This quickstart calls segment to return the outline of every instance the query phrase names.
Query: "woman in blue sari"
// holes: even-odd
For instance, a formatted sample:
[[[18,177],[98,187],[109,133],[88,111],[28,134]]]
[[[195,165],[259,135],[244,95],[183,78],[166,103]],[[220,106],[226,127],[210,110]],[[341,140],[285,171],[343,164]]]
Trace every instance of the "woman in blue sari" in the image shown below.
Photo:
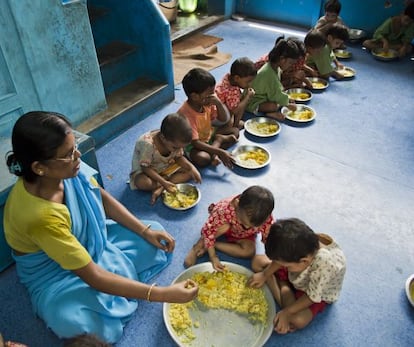
[[[156,222],[144,223],[131,214],[125,207],[99,186],[93,176],[96,172],[80,160],[81,153],[77,149],[76,140],[69,122],[61,114],[39,111],[27,113],[19,118],[13,128],[12,139],[13,150],[7,157],[7,164],[11,173],[19,177],[6,202],[4,213],[4,226],[6,239],[12,249],[19,279],[28,289],[35,313],[61,338],[67,338],[86,333],[92,333],[112,344],[121,338],[123,328],[137,308],[137,299],[145,299],[149,301],[185,303],[193,299],[199,293],[195,282],[187,281],[164,287],[145,284],[169,264],[175,244],[174,238]]]

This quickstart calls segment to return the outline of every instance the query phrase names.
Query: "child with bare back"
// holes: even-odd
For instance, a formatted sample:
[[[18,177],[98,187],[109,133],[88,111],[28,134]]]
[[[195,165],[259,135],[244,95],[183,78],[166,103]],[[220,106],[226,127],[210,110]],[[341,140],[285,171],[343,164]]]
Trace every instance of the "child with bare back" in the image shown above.
[[[199,68],[192,68],[184,77],[182,83],[187,99],[177,112],[187,118],[192,128],[192,138],[191,145],[186,148],[188,154],[190,159],[196,166],[203,167],[210,165],[216,166],[222,163],[227,167],[232,168],[234,160],[230,153],[225,150],[237,142],[239,135],[239,128],[229,125],[230,115],[227,109],[214,93],[216,82],[214,76],[206,70]]]
[[[216,251],[217,250],[235,257],[252,258],[255,254],[255,240],[257,234],[261,234],[263,240],[266,239],[269,229],[273,221],[272,212],[274,208],[274,199],[272,193],[267,189],[261,186],[251,186],[244,191],[239,195],[223,199],[216,203],[209,206],[208,210],[209,216],[201,230],[201,236],[185,258],[184,266],[189,267],[195,264],[198,258],[207,252],[215,270],[222,271],[224,267],[217,256]],[[217,240],[220,236],[224,236],[226,241]]]
[[[186,182],[192,179],[198,183],[201,183],[201,176],[199,172],[195,167],[184,155],[184,147],[190,143],[192,136],[192,129],[187,119],[177,113],[173,113],[166,116],[163,120],[160,129],[151,131],[142,135],[136,142],[132,160],[132,167],[130,175],[130,188],[134,190],[152,191],[151,202],[153,205],[164,189],[173,193],[176,189],[175,184]]]

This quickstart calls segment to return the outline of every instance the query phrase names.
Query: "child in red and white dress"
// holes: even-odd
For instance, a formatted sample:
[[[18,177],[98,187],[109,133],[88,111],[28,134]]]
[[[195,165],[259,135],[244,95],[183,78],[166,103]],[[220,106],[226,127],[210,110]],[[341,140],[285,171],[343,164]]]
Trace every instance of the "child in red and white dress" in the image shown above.
[[[195,264],[198,258],[207,252],[214,269],[221,272],[225,268],[221,263],[216,253],[216,249],[220,251],[234,257],[250,258],[254,256],[256,247],[255,243],[256,235],[261,233],[263,243],[266,238],[269,230],[273,222],[272,212],[274,208],[274,199],[272,193],[267,189],[261,186],[251,186],[244,191],[239,195],[223,199],[216,203],[210,205],[208,210],[209,216],[201,230],[201,236],[197,242],[192,248],[186,257],[184,263],[185,267],[189,267]],[[221,235],[227,239],[225,241],[217,240]]]
[[[250,86],[250,84],[256,76],[257,72],[253,61],[246,57],[235,59],[231,66],[230,73],[227,73],[223,78],[221,82],[216,85],[215,90],[216,95],[227,108],[231,114],[230,125],[237,128],[242,129],[244,124],[242,120],[247,104],[252,96],[254,95],[254,91]]]

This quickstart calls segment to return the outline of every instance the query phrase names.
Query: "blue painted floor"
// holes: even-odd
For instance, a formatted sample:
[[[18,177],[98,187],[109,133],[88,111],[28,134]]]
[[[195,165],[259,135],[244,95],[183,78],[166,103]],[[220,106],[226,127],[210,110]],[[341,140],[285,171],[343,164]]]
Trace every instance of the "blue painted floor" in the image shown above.
[[[198,237],[200,228],[207,217],[207,205],[224,197],[239,193],[249,185],[260,184],[267,186],[276,196],[275,218],[300,217],[316,231],[327,233],[334,237],[346,253],[348,268],[340,300],[318,316],[305,330],[282,336],[273,334],[265,346],[413,346],[414,308],[410,306],[404,292],[404,280],[414,272],[414,164],[414,109],[413,105],[414,79],[414,62],[407,58],[397,62],[382,62],[375,60],[357,45],[349,46],[354,58],[343,62],[357,71],[356,79],[346,81],[331,81],[330,88],[321,94],[315,94],[309,105],[317,111],[317,118],[309,126],[294,126],[285,122],[278,137],[258,141],[272,153],[272,160],[269,167],[256,171],[238,169],[230,170],[222,166],[202,170],[203,182],[200,187],[202,198],[198,206],[189,211],[177,212],[166,208],[160,200],[153,206],[149,205],[150,193],[131,192],[126,183],[134,144],[137,137],[147,131],[158,127],[166,114],[176,111],[185,99],[181,84],[177,86],[175,101],[161,109],[97,151],[98,159],[106,189],[119,199],[141,219],[156,219],[176,238],[177,244],[172,264],[157,278],[158,285],[168,285],[184,269],[182,264],[187,251]],[[13,337],[32,346],[60,346],[53,333],[47,332],[42,322],[33,318],[24,288],[18,284],[13,267],[0,276],[1,312],[15,312],[10,314],[1,314],[0,329],[7,337]],[[222,52],[232,53],[234,59],[246,55],[254,60],[269,51],[279,33],[275,27],[251,22],[225,21],[204,32],[224,38],[218,45]],[[125,330],[125,334],[116,347],[147,346],[175,346],[163,323],[162,304],[142,302]],[[229,70],[230,63],[211,71],[218,81]],[[240,144],[259,142],[242,132]],[[229,260],[248,266],[249,262],[222,256],[223,260]]]

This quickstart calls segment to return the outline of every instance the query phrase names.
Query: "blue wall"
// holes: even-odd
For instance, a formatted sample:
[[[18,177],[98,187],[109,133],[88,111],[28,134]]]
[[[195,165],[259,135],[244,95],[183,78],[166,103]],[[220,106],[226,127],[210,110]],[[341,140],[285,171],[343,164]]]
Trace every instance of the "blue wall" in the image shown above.
[[[306,27],[312,27],[319,17],[321,5],[321,0],[243,0],[239,0],[236,5],[236,12],[246,15],[249,17],[271,21]]]
[[[86,1],[72,1],[64,4],[59,0],[46,0],[38,1],[22,0],[16,1],[8,0],[9,7],[15,23],[9,23],[17,28],[23,50],[21,54],[25,57],[40,105],[40,109],[57,111],[67,115],[75,125],[106,108],[106,102],[87,11]]]
[[[236,12],[240,13],[252,18],[277,22],[310,28],[314,26],[319,17],[324,14],[323,6],[325,2],[324,0],[238,0],[236,6]],[[385,0],[341,0],[342,9],[340,14],[346,24],[351,28],[357,28],[365,30],[370,34],[387,18],[403,12],[405,0],[391,0],[392,7],[385,8]]]

